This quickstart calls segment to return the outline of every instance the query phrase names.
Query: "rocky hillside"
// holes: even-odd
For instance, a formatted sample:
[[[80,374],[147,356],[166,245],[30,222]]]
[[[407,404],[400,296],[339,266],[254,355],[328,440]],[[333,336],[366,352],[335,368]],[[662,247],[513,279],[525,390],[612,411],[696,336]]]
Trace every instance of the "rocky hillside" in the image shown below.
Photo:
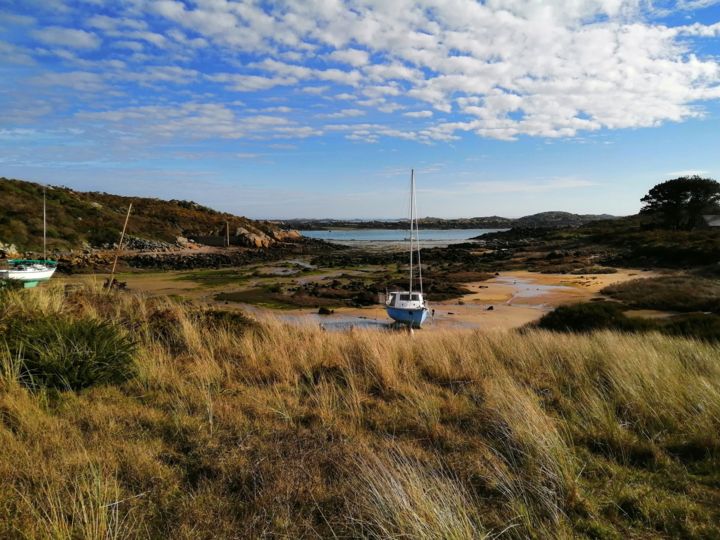
[[[131,248],[152,250],[181,246],[191,238],[208,241],[219,240],[225,235],[226,222],[230,224],[231,244],[255,247],[269,247],[277,242],[297,239],[297,233],[283,230],[276,224],[251,220],[246,218],[219,212],[190,201],[166,200],[137,197],[127,197],[95,192],[79,192],[63,187],[48,187],[47,192],[47,225],[48,247],[52,250],[64,250],[86,246],[105,247],[117,242],[129,204],[134,204],[128,230]],[[36,183],[0,178],[0,200],[2,204],[0,215],[0,250],[10,251],[13,244],[18,251],[38,250],[42,245],[42,186]]]

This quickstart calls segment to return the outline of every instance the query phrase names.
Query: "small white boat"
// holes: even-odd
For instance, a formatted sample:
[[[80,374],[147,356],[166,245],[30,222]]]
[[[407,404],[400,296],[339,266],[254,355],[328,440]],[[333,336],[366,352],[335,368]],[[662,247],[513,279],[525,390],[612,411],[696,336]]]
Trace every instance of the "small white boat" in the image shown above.
[[[420,258],[420,249],[417,225],[414,169],[411,173],[410,206],[410,235],[409,240],[410,246],[409,253],[410,257],[409,286],[408,291],[393,291],[388,293],[386,301],[386,311],[389,317],[398,323],[406,325],[412,328],[420,328],[427,318],[429,310],[424,297],[422,282],[422,268]],[[414,253],[417,247],[417,272],[418,290],[414,290],[415,272]]]
[[[0,268],[0,280],[21,282],[25,288],[35,287],[38,283],[49,280],[53,275],[57,268],[57,261],[47,260],[46,251],[46,233],[47,229],[46,224],[46,204],[45,191],[43,191],[43,259],[38,260],[32,259],[12,259],[7,262],[7,268]]]
[[[57,268],[57,262],[48,260],[13,259],[8,261],[9,268],[5,269],[0,269],[0,279],[18,281],[22,282],[26,287],[35,285],[39,282],[50,280]]]

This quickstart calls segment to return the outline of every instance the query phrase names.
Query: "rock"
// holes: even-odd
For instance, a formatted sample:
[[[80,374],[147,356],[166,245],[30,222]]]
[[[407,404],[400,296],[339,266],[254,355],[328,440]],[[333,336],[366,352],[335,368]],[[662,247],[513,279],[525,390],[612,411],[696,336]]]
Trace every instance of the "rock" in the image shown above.
[[[123,247],[125,249],[141,251],[168,251],[176,247],[169,243],[158,240],[153,240],[130,236],[126,236]]]
[[[190,242],[187,238],[182,236],[178,236],[176,239],[176,243],[179,247],[186,248]]]
[[[252,232],[243,227],[238,227],[235,232],[235,237],[239,242],[240,244],[248,247],[265,248],[269,247],[275,242],[272,238],[260,231]]]
[[[334,310],[332,310],[326,307],[323,306],[318,309],[318,314],[321,315],[330,315],[334,313]]]
[[[4,258],[18,255],[19,253],[16,246],[13,244],[7,244],[0,241],[0,258]]]
[[[285,242],[292,242],[300,240],[302,236],[298,231],[294,230],[283,230],[280,229],[271,231],[271,235],[276,241]]]

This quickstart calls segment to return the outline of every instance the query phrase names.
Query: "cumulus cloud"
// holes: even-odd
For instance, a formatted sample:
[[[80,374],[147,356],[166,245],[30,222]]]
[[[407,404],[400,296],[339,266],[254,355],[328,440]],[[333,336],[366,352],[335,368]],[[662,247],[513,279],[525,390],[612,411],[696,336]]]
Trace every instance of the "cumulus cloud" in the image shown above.
[[[420,111],[412,111],[404,113],[402,114],[405,116],[413,118],[429,118],[433,116],[433,112],[429,110],[424,110]]]
[[[80,112],[75,115],[76,120],[90,124],[99,130],[113,130],[143,135],[143,140],[155,138],[190,140],[215,139],[252,139],[256,140],[296,138],[303,138],[323,133],[319,129],[299,124],[285,117],[274,114],[243,114],[224,104],[189,102],[180,104],[127,107],[110,111],[90,112]]]
[[[358,109],[342,109],[342,110],[332,113],[320,115],[320,117],[327,118],[341,118],[356,117],[366,115],[365,111]]]
[[[60,46],[78,49],[97,49],[100,45],[101,41],[95,33],[77,29],[54,26],[49,26],[44,28],[32,31],[32,35],[39,41],[47,45]]]
[[[368,63],[369,57],[368,53],[363,50],[355,49],[336,50],[327,57],[331,60],[348,64],[352,66],[358,67],[366,65]]]
[[[205,100],[223,92],[276,93],[303,98],[302,107],[327,107],[328,101],[355,100],[358,105],[392,115],[385,126],[361,125],[346,130],[346,136],[374,143],[380,137],[397,137],[425,142],[453,140],[468,134],[510,141],[522,135],[542,137],[572,137],[581,132],[652,126],[703,116],[702,103],[720,98],[720,63],[697,43],[720,36],[720,22],[670,25],[657,17],[658,9],[645,0],[486,0],[395,0],[391,3],[366,0],[315,2],[296,0],[265,4],[246,1],[135,0],[118,4],[116,10],[85,14],[77,28],[38,25],[29,35],[74,65],[70,74],[46,73],[35,78],[46,85],[64,84],[84,88],[99,87],[103,80],[145,85],[195,85],[195,93],[206,92]],[[719,3],[715,0],[683,0],[663,8],[664,12],[706,8]],[[82,60],[75,56],[95,51],[104,44],[117,56],[102,63]],[[365,114],[359,109],[346,109],[337,104],[324,118],[349,118]],[[287,126],[286,136],[319,132],[312,126]],[[406,118],[425,119],[421,128],[408,132]],[[14,50],[17,61],[30,62],[29,49]]]

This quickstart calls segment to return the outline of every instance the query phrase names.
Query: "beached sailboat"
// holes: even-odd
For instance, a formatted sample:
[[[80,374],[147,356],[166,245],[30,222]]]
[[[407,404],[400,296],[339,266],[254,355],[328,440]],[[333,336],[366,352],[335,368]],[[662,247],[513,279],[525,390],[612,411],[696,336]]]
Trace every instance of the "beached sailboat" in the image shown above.
[[[388,293],[386,301],[386,309],[388,316],[398,323],[406,325],[411,328],[420,328],[428,315],[428,307],[423,294],[422,277],[422,270],[420,258],[420,247],[418,235],[414,169],[411,173],[410,206],[410,233],[409,242],[410,246],[409,253],[410,262],[409,277],[409,287],[407,291],[394,291]],[[414,255],[417,248],[417,278],[418,288],[414,289],[415,275]]]
[[[0,280],[15,282],[20,282],[26,288],[34,287],[40,282],[49,280],[53,275],[57,267],[57,262],[47,259],[47,252],[46,201],[45,190],[43,190],[43,259],[12,259],[7,262],[8,267],[4,269],[0,269]]]

